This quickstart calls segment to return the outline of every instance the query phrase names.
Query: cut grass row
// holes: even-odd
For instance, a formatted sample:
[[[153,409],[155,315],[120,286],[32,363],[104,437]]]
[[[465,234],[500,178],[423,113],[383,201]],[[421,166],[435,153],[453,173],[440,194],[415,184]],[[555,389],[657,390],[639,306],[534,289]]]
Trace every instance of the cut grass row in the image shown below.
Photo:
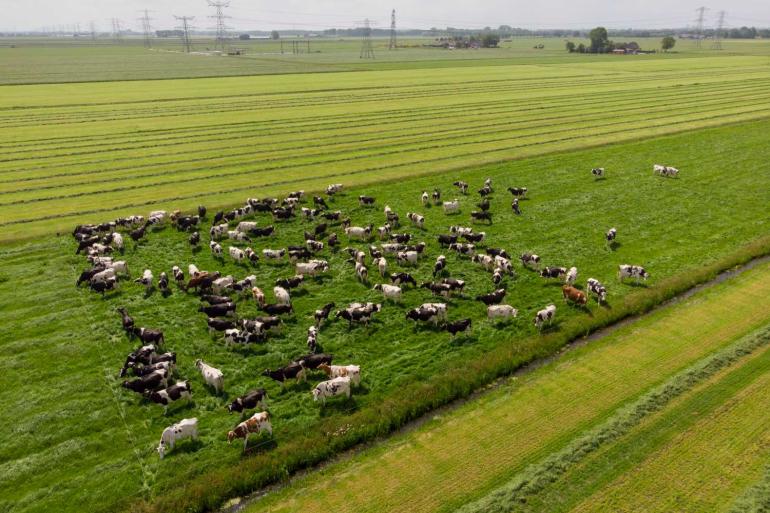
[[[596,341],[568,353],[554,361],[444,415],[440,415],[422,427],[314,473],[297,479],[284,489],[255,502],[247,511],[368,511],[449,511],[495,488],[570,443],[573,439],[612,419],[618,411],[625,412],[634,399],[652,391],[670,377],[725,350],[739,338],[769,322],[767,310],[757,304],[770,286],[770,266],[764,266],[696,295],[684,302],[661,309]],[[756,368],[740,366],[742,372],[757,376]],[[746,360],[768,362],[768,352],[763,349],[761,358]],[[672,473],[662,473],[660,477],[669,479]],[[529,499],[514,503],[524,507]]]

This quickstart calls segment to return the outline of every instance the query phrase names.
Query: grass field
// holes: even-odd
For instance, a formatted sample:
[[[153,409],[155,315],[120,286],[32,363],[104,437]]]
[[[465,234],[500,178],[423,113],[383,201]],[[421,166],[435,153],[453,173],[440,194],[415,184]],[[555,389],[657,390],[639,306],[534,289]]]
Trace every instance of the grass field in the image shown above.
[[[764,301],[770,288],[770,265],[765,265],[699,293],[684,302],[661,309],[590,344],[564,354],[560,358],[444,415],[438,416],[418,429],[331,465],[253,503],[246,512],[319,511],[386,512],[411,511],[450,511],[516,477],[523,489],[550,475],[540,469],[549,456],[563,452],[548,472],[564,478],[546,487],[551,502],[538,501],[540,495],[518,495],[509,510],[501,500],[463,511],[517,511],[531,506],[532,511],[568,511],[571,495],[587,494],[582,510],[635,511],[720,511],[745,486],[758,476],[767,452],[767,394],[762,392],[767,385],[770,356],[768,328],[745,338],[770,320]],[[609,480],[610,486],[597,497],[591,495],[591,485]],[[615,435],[616,442],[605,449],[601,441]],[[611,477],[625,469],[630,473],[613,482]]]
[[[403,321],[403,309],[388,304],[372,328],[349,330],[338,322],[322,332],[320,344],[341,362],[356,362],[364,368],[364,385],[351,402],[335,402],[322,411],[310,400],[309,385],[291,387],[285,394],[258,374],[266,367],[275,367],[304,352],[307,314],[322,303],[377,299],[378,295],[354,281],[345,257],[322,253],[332,262],[332,277],[295,296],[296,319],[289,319],[283,334],[265,345],[243,350],[227,350],[208,336],[194,296],[175,293],[165,300],[158,293],[146,298],[138,285],[124,283],[120,293],[106,301],[72,285],[83,263],[69,237],[6,246],[0,254],[0,317],[2,408],[17,414],[0,423],[3,439],[0,496],[17,511],[75,510],[108,511],[137,500],[157,501],[172,491],[196,501],[204,483],[222,494],[250,491],[258,480],[280,478],[287,458],[295,469],[375,433],[384,433],[411,415],[463,393],[522,362],[554,351],[568,338],[635,310],[633,297],[662,298],[673,286],[667,278],[701,272],[768,231],[765,145],[766,121],[491,166],[458,175],[476,184],[489,175],[500,191],[508,184],[528,185],[532,198],[522,202],[523,216],[515,218],[508,208],[507,192],[492,199],[496,222],[486,229],[490,245],[504,246],[515,254],[533,249],[548,263],[578,266],[582,282],[591,275],[610,285],[609,308],[590,307],[590,314],[561,306],[560,289],[523,270],[509,285],[508,301],[522,312],[520,321],[496,328],[483,320],[483,305],[463,299],[450,300],[450,317],[471,316],[475,323],[473,338],[450,343],[447,334],[414,329]],[[165,329],[168,347],[179,353],[180,374],[193,382],[195,403],[164,418],[160,409],[119,388],[116,372],[132,344],[122,335],[115,307],[125,304],[140,324]],[[199,357],[224,370],[230,398],[258,385],[269,389],[276,436],[274,449],[267,445],[248,458],[224,443],[224,434],[238,420],[223,413],[226,398],[208,394],[191,362]],[[150,235],[147,242],[127,250],[125,257],[135,274],[147,266],[158,272],[192,261],[202,269],[216,269],[242,277],[248,271],[229,262],[215,264],[207,250],[191,255],[184,235],[168,229]],[[381,205],[386,199],[401,215],[419,205],[419,191],[452,178],[418,177],[394,185],[382,184],[348,192],[331,206],[347,211],[356,223],[381,222]],[[160,431],[172,421],[196,415],[205,427],[200,445],[180,450],[159,463],[154,450]],[[446,216],[435,209],[427,210],[427,232],[405,229],[428,241],[428,259],[415,271],[418,280],[429,279],[431,262],[439,251],[432,234],[446,231],[448,224],[464,223],[472,204],[467,198],[461,216]],[[492,290],[489,275],[450,255],[450,272],[467,281],[467,297]],[[643,263],[653,276],[650,289],[617,284],[614,277],[618,262]],[[545,337],[533,337],[532,315],[550,301],[559,304],[558,330]],[[296,222],[279,228],[279,235],[254,247],[280,247],[297,242],[307,224]],[[653,177],[646,163],[654,154],[682,167],[682,177],[672,180]],[[264,289],[277,277],[293,274],[287,265],[260,264],[256,272]],[[620,245],[613,253],[604,247],[603,232],[612,224],[621,231]],[[611,172],[607,180],[595,182],[587,171],[592,162],[603,162]],[[359,192],[371,193],[381,202],[375,210],[354,206]],[[406,294],[405,305],[414,306],[430,298],[424,289]],[[415,392],[438,378],[449,379],[440,392]],[[462,377],[473,362],[492,366],[475,375]],[[344,436],[326,435],[348,424],[358,427]],[[245,316],[256,313],[253,305],[242,303],[238,311]],[[675,365],[677,360],[667,354],[659,365]],[[161,510],[179,509],[173,503],[159,502]],[[411,397],[417,402],[401,407],[397,401]],[[178,488],[186,478],[199,488]],[[743,316],[748,324],[765,314]],[[55,420],[56,431],[40,429]],[[719,187],[719,202],[708,192]],[[731,169],[730,181],[723,180],[725,168]]]
[[[100,220],[154,207],[192,208],[201,202],[217,208],[249,194],[269,195],[295,189],[317,190],[329,183],[366,184],[425,174],[446,173],[456,176],[469,167],[610,143],[643,140],[654,136],[767,117],[770,113],[769,70],[766,57],[747,56],[674,59],[640,56],[636,60],[606,58],[593,61],[469,67],[188,80],[11,86],[3,88],[0,111],[0,240],[24,239],[69,228],[78,221]],[[666,154],[652,152],[644,161],[631,163],[630,168],[645,172]],[[587,158],[582,167],[603,164]]]

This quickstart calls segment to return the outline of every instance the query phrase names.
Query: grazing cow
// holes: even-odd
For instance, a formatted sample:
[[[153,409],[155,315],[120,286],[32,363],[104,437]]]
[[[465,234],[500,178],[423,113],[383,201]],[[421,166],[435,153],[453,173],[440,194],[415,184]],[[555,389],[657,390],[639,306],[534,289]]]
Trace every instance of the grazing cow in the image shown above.
[[[152,290],[153,286],[153,274],[151,270],[145,269],[141,278],[134,280],[135,282],[145,286],[146,292],[148,293]]]
[[[448,298],[451,293],[452,289],[450,285],[444,283],[426,282],[421,285],[421,288],[425,288],[430,290],[434,295],[438,295],[443,296]]]
[[[265,258],[269,260],[279,260],[283,258],[286,254],[286,249],[275,250],[273,249],[262,249],[262,253]]]
[[[540,277],[551,279],[563,279],[567,273],[567,269],[563,267],[545,267],[540,273]]]
[[[315,324],[316,327],[320,327],[323,321],[327,320],[331,311],[335,307],[335,303],[328,303],[319,309],[315,310],[314,314]]]
[[[400,251],[404,251],[408,248],[406,245],[397,243],[385,243],[380,246],[383,253],[390,254],[395,254]]]
[[[274,226],[271,225],[263,228],[255,228],[249,231],[249,235],[255,237],[268,237],[274,233]]]
[[[210,237],[213,241],[219,240],[227,234],[229,227],[228,223],[222,223],[224,224],[215,225],[211,227],[209,231]]]
[[[198,421],[196,417],[189,419],[184,419],[164,429],[157,449],[160,459],[163,459],[166,451],[174,448],[176,442],[186,438],[197,440],[198,436]]]
[[[452,244],[457,243],[458,235],[451,235],[439,234],[437,237],[438,242],[442,247],[446,247]]]
[[[485,186],[478,190],[479,195],[483,198],[493,193],[493,192],[492,188],[485,185]]]
[[[575,303],[579,305],[584,305],[588,302],[585,293],[574,287],[570,285],[564,285],[562,288],[564,300],[570,302]]]
[[[514,271],[512,262],[507,258],[497,254],[494,258],[495,268],[503,271],[513,276]]]
[[[165,272],[161,272],[158,282],[158,286],[161,293],[165,295],[169,293],[169,280],[167,275]]]
[[[508,187],[508,189],[507,189],[514,197],[519,198],[523,198],[525,197],[528,190],[526,187]]]
[[[597,280],[593,278],[589,278],[587,281],[587,290],[591,293],[596,296],[597,302],[600,304],[606,301],[607,292],[605,287]]]
[[[606,242],[611,245],[615,240],[617,235],[617,231],[614,227],[609,230],[608,231],[605,235]]]
[[[329,264],[324,260],[312,260],[306,263],[297,263],[295,271],[297,275],[306,275],[314,277],[326,272],[329,270]]]
[[[310,326],[308,329],[307,334],[306,344],[311,353],[315,353],[317,348],[318,327],[314,326]]]
[[[668,177],[676,177],[679,171],[677,168],[655,164],[653,167],[653,173],[661,176]]]
[[[225,346],[228,347],[232,344],[246,343],[243,332],[236,328],[225,329],[224,334]]]
[[[313,203],[318,207],[324,207],[322,208],[327,209],[329,208],[327,204],[323,198],[319,196],[313,196]]]
[[[234,322],[226,320],[215,318],[209,317],[207,321],[208,327],[210,332],[215,331],[225,332],[235,328]]]
[[[387,261],[384,257],[380,256],[373,259],[372,264],[374,266],[376,266],[381,276],[385,276],[387,272],[388,264],[387,266]]]
[[[443,209],[445,214],[455,214],[460,212],[460,205],[459,200],[455,199],[450,202],[443,202]]]
[[[454,251],[461,255],[466,256],[472,257],[475,253],[475,245],[473,244],[454,243],[449,245],[449,249]]]
[[[221,294],[230,290],[233,289],[234,282],[234,278],[230,275],[218,278],[213,280],[211,284],[213,292],[216,294]]]
[[[264,293],[260,288],[255,286],[251,288],[252,295],[256,302],[260,308],[264,306],[265,304],[265,297]]]
[[[291,304],[267,304],[260,308],[263,311],[272,316],[277,315],[282,315],[286,314],[293,313],[293,308]]]
[[[89,286],[92,291],[100,293],[104,296],[105,293],[109,291],[115,290],[117,286],[117,279],[114,277],[109,277],[106,281],[94,282],[90,282]]]
[[[410,212],[408,213],[407,214],[407,218],[417,227],[421,229],[424,229],[425,217],[419,214]]]
[[[128,314],[127,310],[123,307],[119,307],[117,310],[121,316],[122,325],[127,334],[133,335],[134,324],[134,319]]]
[[[516,317],[518,313],[517,309],[509,305],[503,304],[499,304],[495,305],[487,305],[487,315],[489,319],[508,319]]]
[[[210,317],[229,316],[235,316],[236,304],[234,303],[221,303],[213,305],[205,306],[200,306],[198,311],[204,313]]]
[[[337,211],[329,212],[324,212],[322,215],[323,218],[328,220],[331,221],[339,221],[342,214],[342,212],[338,210]]]
[[[97,274],[105,270],[105,268],[101,266],[93,268],[82,271],[76,283],[76,287],[77,286],[84,282],[90,282],[92,277]]]
[[[124,250],[124,240],[121,234],[117,232],[113,232],[111,235],[111,238],[113,246],[122,253]]]
[[[363,283],[366,283],[368,278],[368,270],[366,266],[359,262],[356,262],[355,268],[355,272],[358,280]]]
[[[342,366],[323,363],[317,367],[321,370],[330,378],[349,377],[352,385],[357,387],[360,383],[360,366],[356,365],[350,365]]]
[[[229,431],[227,435],[228,443],[229,444],[236,438],[243,438],[244,440],[243,450],[246,451],[248,440],[248,436],[252,433],[258,434],[265,430],[272,436],[272,426],[270,420],[270,414],[265,411],[256,413],[248,419],[238,424],[233,430]]]
[[[281,383],[282,387],[285,386],[285,382],[290,379],[296,379],[298,382],[305,379],[305,370],[299,363],[293,362],[282,368],[280,368],[274,371],[267,369],[261,373],[263,375]]]
[[[385,216],[386,218],[386,222],[392,227],[396,228],[400,226],[400,219],[397,213],[393,212],[391,208],[386,205],[384,209]]]
[[[239,263],[243,262],[246,258],[245,251],[235,247],[230,246],[228,250],[230,256],[235,262]]]
[[[408,234],[405,233],[401,234],[391,234],[389,237],[391,241],[401,244],[406,244],[410,242],[411,238],[411,234]]]
[[[542,330],[543,325],[548,324],[550,325],[555,315],[556,306],[552,304],[537,312],[534,321],[534,323],[539,330]]]
[[[618,279],[622,281],[623,279],[628,278],[633,278],[637,283],[640,279],[647,280],[649,274],[643,267],[634,265],[620,264],[618,270]]]
[[[485,232],[480,232],[476,233],[466,233],[461,236],[468,242],[478,244],[482,242],[485,238]]]
[[[131,368],[136,376],[145,376],[159,370],[167,372],[169,376],[174,372],[175,368],[175,363],[172,361],[160,361],[153,363],[140,366],[142,367],[137,367]]]
[[[377,230],[378,236],[380,240],[384,240],[388,238],[390,233],[391,233],[391,227],[389,223],[386,223],[386,224],[377,228]]]
[[[341,184],[332,184],[326,187],[326,194],[330,196],[331,196],[339,192],[343,189],[343,185]]]
[[[134,327],[132,330],[133,335],[137,336],[139,340],[146,344],[155,343],[161,345],[165,343],[163,332],[160,330],[154,329],[150,329],[142,327],[140,328]]]
[[[237,412],[241,413],[246,410],[250,410],[259,406],[264,409],[266,407],[266,400],[268,397],[266,390],[263,388],[257,388],[259,389],[252,390],[243,395],[236,398],[231,404],[227,406],[229,413]]]
[[[368,196],[361,195],[358,199],[359,199],[359,204],[362,206],[373,206],[375,202],[375,198]]]
[[[399,273],[392,273],[390,276],[391,283],[398,285],[409,283],[416,287],[417,285],[416,280],[408,273],[401,272]]]
[[[434,205],[438,205],[437,206],[441,204],[441,193],[439,189],[435,188],[434,189],[431,195]]]
[[[224,213],[223,211],[220,211],[216,212],[214,217],[211,224],[215,225],[220,222],[224,219]]]
[[[349,325],[351,329],[353,322],[368,325],[371,320],[373,313],[380,311],[380,305],[376,305],[376,309],[373,310],[368,308],[350,308],[339,311],[335,314],[335,318],[341,318],[348,321]]]
[[[217,393],[222,393],[224,386],[224,380],[223,373],[218,369],[207,364],[200,359],[195,360],[195,366],[198,368],[207,384],[215,389]]]
[[[487,305],[497,304],[501,302],[504,298],[506,294],[506,289],[498,289],[493,292],[486,294],[476,296],[476,300],[484,303]]]
[[[523,253],[520,257],[523,266],[529,268],[533,268],[535,269],[539,267],[541,260],[539,256],[535,254],[527,253]]]
[[[433,268],[433,275],[434,277],[441,273],[445,272],[446,266],[446,259],[445,255],[439,255],[437,258]]]
[[[398,261],[400,265],[417,265],[419,258],[419,253],[416,251],[401,251],[396,254],[397,261]]]
[[[430,322],[437,326],[439,321],[446,320],[447,308],[446,304],[440,303],[423,303],[420,307],[409,310],[406,314],[406,318],[418,322]]]
[[[323,250],[325,245],[321,242],[315,240],[309,239],[306,242],[307,248],[311,251],[315,253]]]
[[[373,226],[371,224],[365,227],[348,226],[343,229],[350,240],[359,240],[366,241],[370,239]]]
[[[272,216],[275,221],[285,221],[290,220],[290,218],[294,216],[293,212],[291,208],[277,208],[272,210]]]
[[[201,295],[201,300],[206,302],[212,305],[217,304],[228,303],[233,300],[228,296],[214,295]]]
[[[93,283],[104,282],[112,278],[116,278],[116,271],[111,267],[109,267],[96,273],[90,278],[90,282]]]
[[[472,211],[471,214],[472,221],[486,221],[490,224],[492,224],[492,213],[483,211]]]
[[[472,262],[477,263],[483,267],[486,271],[492,271],[495,267],[495,259],[488,255],[480,254],[476,254],[471,257]]]
[[[511,206],[512,210],[516,215],[520,215],[521,211],[519,206],[519,202],[518,198],[514,198],[512,201]]]
[[[421,202],[423,206],[427,206],[429,204],[430,200],[429,193],[428,195],[427,191],[423,191],[421,195]]]
[[[240,242],[251,242],[251,239],[245,233],[235,230],[228,230],[227,234],[229,240],[232,240]]]
[[[466,281],[452,278],[444,278],[441,283],[448,285],[452,291],[463,291],[465,284]]]
[[[597,179],[604,178],[605,176],[605,169],[603,168],[594,168],[591,170],[591,174]]]
[[[179,288],[184,289],[185,287],[185,277],[183,271],[176,265],[172,267],[172,274],[176,283]]]
[[[502,269],[496,267],[493,271],[492,279],[493,283],[497,286],[498,285],[502,282],[504,278],[504,274]]]
[[[578,272],[577,268],[573,266],[567,272],[565,276],[565,284],[570,285],[574,285],[577,279]]]
[[[202,219],[206,217],[207,210],[205,206],[201,205],[200,204],[197,208],[198,212],[198,216]]]
[[[485,197],[481,202],[477,204],[477,206],[480,210],[484,211],[488,211],[490,209],[491,205],[488,198]]]
[[[353,262],[360,264],[364,264],[366,257],[366,253],[356,248],[348,247],[344,249],[351,257]]]
[[[324,353],[318,354],[307,354],[294,359],[292,363],[299,363],[306,371],[318,369],[322,364],[331,365],[333,359],[333,355]]]
[[[181,399],[191,400],[191,389],[188,381],[182,381],[162,390],[150,392],[149,390],[144,392],[146,398],[155,403],[164,405],[164,413],[167,413],[168,407],[171,403],[175,402]]]
[[[351,381],[349,377],[340,377],[330,380],[321,382],[312,390],[314,401],[318,402],[319,397],[324,405],[327,397],[331,397],[339,395],[344,395],[348,398],[350,398],[351,392]]]
[[[217,259],[221,258],[223,250],[221,245],[218,243],[212,240],[209,245],[210,245],[210,249],[213,257]]]
[[[381,291],[385,299],[388,299],[394,301],[400,301],[401,299],[402,290],[399,286],[384,284],[376,284],[372,290]]]
[[[282,287],[276,285],[273,290],[276,300],[278,305],[291,305],[291,300],[290,295],[288,291]]]
[[[129,234],[131,238],[134,242],[138,242],[140,240],[145,237],[146,232],[147,224],[146,224],[136,229],[131,231]]]
[[[451,334],[452,338],[456,337],[458,333],[465,333],[472,328],[472,321],[469,317],[465,319],[463,319],[445,324],[444,329]]]
[[[303,284],[304,280],[304,275],[296,275],[290,278],[280,279],[276,279],[275,285],[283,288],[288,290],[296,288]]]
[[[244,250],[245,257],[253,264],[255,264],[258,262],[259,258],[257,254],[252,248],[248,247]]]
[[[462,181],[457,181],[453,182],[453,185],[457,187],[463,195],[466,195],[468,190],[469,185],[466,182]]]
[[[169,373],[167,369],[157,369],[157,370],[133,380],[123,382],[122,387],[138,393],[143,393],[146,391],[155,390],[166,387]]]

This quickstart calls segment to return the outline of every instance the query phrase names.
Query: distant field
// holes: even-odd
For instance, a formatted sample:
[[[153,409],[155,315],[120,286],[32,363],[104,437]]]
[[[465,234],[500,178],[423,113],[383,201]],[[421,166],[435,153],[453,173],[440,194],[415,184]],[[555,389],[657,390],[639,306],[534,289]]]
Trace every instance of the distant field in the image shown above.
[[[0,505],[12,511],[111,511],[138,500],[160,500],[176,492],[189,502],[208,500],[210,487],[220,494],[251,490],[260,472],[280,472],[288,459],[295,463],[341,443],[334,430],[353,422],[359,427],[349,435],[364,437],[368,430],[387,432],[387,422],[399,423],[398,401],[428,402],[432,397],[410,393],[447,376],[463,377],[464,370],[496,361],[503,368],[555,351],[568,333],[577,335],[634,308],[634,297],[663,297],[672,277],[700,272],[769,232],[766,135],[770,122],[756,122],[473,169],[456,175],[478,186],[487,175],[499,190],[491,202],[496,222],[484,227],[489,245],[505,247],[513,254],[535,250],[547,264],[578,266],[581,285],[591,275],[609,284],[609,307],[584,311],[563,306],[560,288],[517,266],[518,277],[509,281],[507,301],[521,310],[518,321],[497,327],[484,320],[485,309],[471,297],[492,290],[489,274],[458,257],[447,255],[452,275],[467,281],[465,297],[449,301],[451,318],[471,317],[475,324],[472,338],[449,342],[447,334],[405,324],[403,308],[386,304],[373,327],[348,330],[344,323],[332,323],[321,335],[320,344],[340,362],[355,362],[364,368],[364,385],[351,402],[335,402],[324,411],[311,401],[309,385],[291,386],[286,392],[259,374],[266,367],[274,368],[305,352],[305,333],[312,310],[325,302],[377,301],[381,296],[353,279],[346,254],[321,253],[333,264],[329,279],[309,284],[295,296],[296,317],[288,319],[283,334],[263,345],[231,350],[209,336],[195,296],[176,292],[166,299],[155,293],[146,299],[140,286],[124,280],[121,292],[105,300],[73,284],[84,264],[69,236],[3,246],[0,258],[0,410],[15,412],[0,421],[0,437],[7,441],[0,450]],[[140,324],[165,330],[169,349],[179,352],[179,376],[192,380],[195,402],[164,417],[160,409],[121,389],[115,374],[133,344],[122,335],[115,307],[126,305]],[[257,386],[268,387],[277,443],[243,458],[238,447],[228,447],[223,436],[238,419],[223,412],[226,399],[209,394],[191,362],[200,357],[224,370],[229,398]],[[386,201],[401,214],[419,207],[419,191],[438,185],[450,196],[452,176],[429,176],[351,189],[331,204],[349,214],[356,224],[382,223],[381,207]],[[169,228],[153,234],[135,249],[131,243],[124,257],[135,275],[148,266],[156,275],[176,264],[196,263],[200,267],[242,277],[250,271],[230,262],[215,263],[207,249],[192,255],[184,235]],[[413,272],[419,281],[431,279],[431,264],[440,251],[434,237],[452,224],[465,224],[476,195],[462,198],[463,214],[448,217],[436,208],[426,209],[426,231],[402,228],[428,243],[428,258]],[[172,421],[196,415],[203,425],[201,444],[178,451],[160,463],[154,450],[160,431]],[[732,329],[761,321],[768,313],[764,303],[744,293],[732,303],[725,300],[725,327]],[[661,346],[663,353],[647,370],[654,381],[661,366],[683,364],[678,358],[710,351],[724,339],[718,337],[691,345],[685,341]],[[256,249],[296,244],[310,224],[297,221],[279,227],[278,236],[253,243]],[[641,263],[652,273],[648,288],[616,283],[617,263]],[[557,329],[545,337],[536,336],[531,316],[550,301],[559,305]],[[645,162],[654,154],[683,168],[679,179],[654,178]],[[273,279],[294,273],[288,265],[260,264],[255,270],[260,285],[269,291]],[[528,185],[531,198],[522,202],[523,215],[512,215],[506,185]],[[606,249],[602,235],[609,226],[616,226],[621,234],[616,251]],[[411,307],[432,299],[425,289],[407,292],[404,304]],[[588,170],[593,161],[607,165],[608,179],[594,182]],[[359,208],[355,197],[363,192],[377,197],[377,209]],[[252,301],[239,302],[241,316],[257,315]],[[182,509],[173,498],[156,506],[162,511]],[[764,296],[765,279],[756,283]],[[484,373],[471,376],[484,384]],[[57,430],[44,429],[55,421]]]
[[[193,41],[194,55],[183,54],[179,38],[155,39],[151,50],[144,49],[142,38],[128,38],[120,46],[107,39],[94,41],[59,38],[0,38],[0,84],[134,80],[295,73],[381,70],[533,63],[545,64],[602,61],[608,56],[568,55],[564,48],[565,38],[514,38],[509,42],[501,42],[499,49],[451,50],[421,47],[432,42],[431,38],[400,38],[397,51],[387,51],[388,39],[373,39],[376,59],[360,59],[360,38],[339,39],[323,38],[310,40],[310,53],[291,54],[292,37],[286,34],[282,54],[280,41],[259,40],[235,41],[233,45],[246,50],[243,56],[212,56],[205,53],[214,48],[214,40],[201,39]],[[679,40],[674,52],[656,58],[675,59],[700,55],[723,56],[746,55],[770,55],[770,45],[767,41],[725,40],[722,52],[711,52],[708,46],[698,50],[689,40]],[[644,49],[653,50],[660,47],[660,38],[635,38]],[[300,41],[302,52],[307,52],[307,41]],[[619,58],[639,61],[639,57],[629,56]],[[533,47],[543,43],[543,50]],[[580,43],[580,38],[569,38]]]
[[[230,205],[249,194],[268,195],[295,189],[319,190],[331,181],[357,185],[439,172],[454,174],[467,167],[615,142],[641,140],[658,135],[766,117],[770,115],[770,70],[764,57],[665,59],[635,55],[633,60],[608,55],[595,61],[540,65],[514,65],[189,80],[14,86],[2,88],[0,111],[0,241],[24,238],[66,229],[77,222],[98,221],[152,207],[191,208],[202,202],[211,207]],[[664,152],[653,152],[632,166],[648,173],[653,163],[666,158]],[[604,164],[588,158],[585,167]]]
[[[256,500],[247,512],[414,512],[452,511],[489,490],[512,480],[532,486],[532,469],[604,424],[628,416],[628,406],[671,379],[747,344],[740,338],[770,322],[764,299],[770,291],[770,266],[766,265],[691,298],[683,303],[667,307],[555,361],[445,415],[437,416],[424,426],[294,481],[284,489]],[[559,460],[558,467],[569,472],[561,479],[547,486],[547,501],[536,493],[521,493],[514,499],[480,503],[485,507],[467,508],[463,512],[546,511],[571,511],[572,496],[585,498],[578,511],[724,511],[747,483],[758,478],[768,453],[768,396],[764,391],[770,378],[770,332],[765,326],[759,347],[698,380],[693,380],[658,413],[648,408],[634,418],[638,425],[605,450],[598,436],[594,439],[601,449],[581,460],[577,448]],[[593,488],[610,481],[607,488],[592,495]]]

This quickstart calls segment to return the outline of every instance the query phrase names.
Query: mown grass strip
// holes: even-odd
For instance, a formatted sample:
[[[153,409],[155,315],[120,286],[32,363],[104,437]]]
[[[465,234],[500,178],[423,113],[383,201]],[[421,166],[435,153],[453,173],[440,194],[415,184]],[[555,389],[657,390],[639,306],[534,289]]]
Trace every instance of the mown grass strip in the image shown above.
[[[665,408],[676,398],[691,390],[698,384],[760,348],[766,347],[770,342],[770,327],[766,327],[747,336],[715,354],[695,364],[644,395],[631,404],[620,408],[603,424],[589,431],[559,451],[544,460],[527,468],[506,485],[496,490],[481,500],[458,509],[458,513],[505,513],[521,509],[523,504],[531,502],[532,497],[556,481],[573,466],[602,447],[612,443],[628,433],[648,416]]]

